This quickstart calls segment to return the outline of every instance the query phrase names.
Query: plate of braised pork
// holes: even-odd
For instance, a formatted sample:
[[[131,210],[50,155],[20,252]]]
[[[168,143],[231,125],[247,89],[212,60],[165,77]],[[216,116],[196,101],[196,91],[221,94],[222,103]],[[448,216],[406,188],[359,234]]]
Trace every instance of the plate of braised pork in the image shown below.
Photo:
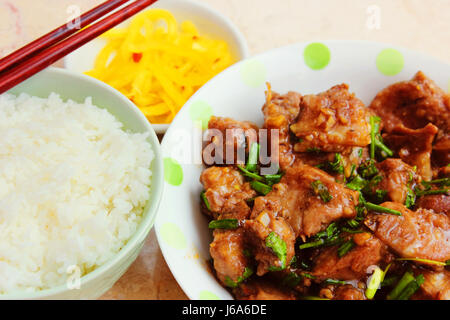
[[[191,299],[310,300],[450,300],[450,96],[448,92],[450,67],[446,64],[405,49],[376,43],[335,41],[309,44],[299,44],[274,50],[234,65],[211,80],[191,98],[173,122],[162,143],[166,178],[163,204],[156,222],[156,231],[163,254],[179,284]],[[315,56],[309,52],[313,44]]]

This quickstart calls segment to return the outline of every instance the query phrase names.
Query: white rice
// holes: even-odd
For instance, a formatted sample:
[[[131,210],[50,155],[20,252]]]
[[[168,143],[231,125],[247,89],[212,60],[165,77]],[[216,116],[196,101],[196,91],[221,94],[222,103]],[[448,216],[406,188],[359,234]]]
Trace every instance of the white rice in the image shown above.
[[[151,175],[150,165],[154,156],[146,134],[137,134],[124,131],[120,122],[106,110],[93,106],[89,97],[83,105],[72,101],[64,101],[56,94],[51,94],[47,100],[23,94],[17,97],[8,94],[0,95],[0,294],[22,291],[36,291],[64,284],[78,266],[82,276],[103,264],[121,249],[137,228],[145,205],[149,198]]]

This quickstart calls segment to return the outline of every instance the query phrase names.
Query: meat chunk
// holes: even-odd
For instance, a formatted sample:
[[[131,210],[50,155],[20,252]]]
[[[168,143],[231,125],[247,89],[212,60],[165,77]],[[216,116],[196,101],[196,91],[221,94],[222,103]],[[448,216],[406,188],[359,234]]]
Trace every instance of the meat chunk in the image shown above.
[[[412,167],[403,162],[402,160],[398,159],[389,158],[378,164],[376,166],[382,179],[377,186],[378,189],[385,190],[387,191],[387,199],[393,202],[404,204],[409,190],[414,190],[415,185],[420,182],[420,177],[415,172]]]
[[[429,209],[432,210],[437,213],[441,213],[446,214],[449,218],[450,216],[450,196],[443,194],[439,195],[427,195],[419,198],[416,203],[416,207],[419,208]]]
[[[290,127],[293,133],[302,140],[295,144],[295,151],[300,152],[305,152],[312,149],[318,149],[328,152],[340,152],[349,147],[357,146],[362,147],[367,146],[370,142],[369,112],[362,102],[353,94],[348,91],[348,85],[342,84],[333,87],[327,91],[316,95],[312,95],[302,96],[299,115],[296,122]]]
[[[333,299],[331,300],[366,300],[366,298],[364,292],[360,289],[348,284],[349,285],[343,285],[336,288]]]
[[[259,278],[257,279],[253,279],[242,285],[238,288],[233,291],[233,292],[238,300],[296,300],[296,295],[293,291],[278,287],[274,283],[263,278]]]
[[[296,239],[291,227],[281,218],[276,218],[269,212],[264,211],[255,217],[252,212],[252,220],[245,220],[244,227],[246,231],[246,236],[249,242],[253,256],[258,264],[257,271],[257,275],[261,276],[270,271],[280,271],[285,269],[290,263],[295,253],[294,245]]]
[[[431,299],[438,300],[450,300],[450,272],[445,270],[444,271],[436,272],[430,271],[420,272],[424,275],[425,280],[421,287],[421,293],[427,297]]]
[[[402,212],[401,216],[390,214],[382,214],[370,213],[364,223],[374,232],[376,236],[395,251],[401,256],[407,258],[418,258],[427,259],[444,262],[450,259],[450,219],[446,215],[435,213],[433,211],[425,209],[419,209],[416,211],[411,211],[401,204],[390,202],[386,202],[381,205],[384,207]]]
[[[352,218],[356,216],[356,209],[355,207],[358,203],[358,192],[345,188],[342,184],[336,183],[333,177],[321,170],[310,166],[305,165],[293,167],[288,169],[279,184],[274,185],[271,192],[260,200],[256,201],[252,212],[252,216],[256,215],[265,210],[273,212],[273,214],[284,218],[290,225],[294,231],[296,237],[309,237],[324,229],[333,221],[343,218]],[[313,186],[321,183],[325,195],[329,195],[331,198],[323,200]]]
[[[229,286],[233,283],[238,284],[243,276],[246,268],[250,265],[248,259],[244,254],[244,232],[242,228],[235,230],[221,230],[217,229],[213,231],[214,240],[210,245],[210,253],[214,263],[214,267],[218,278],[224,285]]]
[[[376,237],[370,236],[364,241],[358,241],[358,245],[341,258],[337,255],[338,247],[336,246],[323,249],[314,261],[314,266],[312,274],[320,280],[324,280],[328,278],[343,280],[350,280],[361,279],[368,276],[368,268],[373,265],[377,265],[381,262],[388,258],[387,247],[379,240]]]
[[[430,180],[432,177],[431,161],[432,143],[438,131],[437,127],[429,123],[428,125],[421,129],[410,129],[403,126],[395,127],[391,133],[382,135],[386,143],[395,153],[399,157],[408,164],[412,166],[417,166],[417,172],[426,180]]]
[[[203,151],[203,161],[208,165],[237,164],[241,164],[245,163],[245,155],[249,147],[252,143],[257,141],[258,135],[258,127],[253,123],[246,121],[239,121],[232,119],[212,116],[209,121],[206,135],[210,143],[206,145]]]
[[[442,167],[446,166],[450,164],[450,134],[446,134],[435,143],[433,147],[432,156],[432,164],[437,167]]]
[[[269,142],[276,138],[272,134],[274,130],[278,130],[278,152],[271,155],[273,163],[279,163],[280,168],[284,170],[293,163],[295,157],[293,151],[293,145],[290,140],[290,134],[289,125],[297,118],[300,108],[300,103],[301,95],[295,92],[289,92],[284,95],[272,92],[269,85],[266,94],[266,102],[262,109],[264,116],[264,128],[269,130],[268,135],[270,137]]]
[[[370,109],[374,111],[377,115],[381,117],[385,132],[391,132],[400,124],[411,129],[419,129],[425,127],[427,124],[432,123],[439,128],[441,132],[448,132],[450,127],[450,97],[430,79],[426,77],[423,73],[419,71],[412,80],[396,83],[379,92],[370,105]]]
[[[249,183],[244,181],[243,177],[238,170],[232,167],[210,167],[203,171],[200,178],[200,182],[203,184],[205,191],[205,196],[210,206],[210,210],[206,210],[206,213],[216,219],[220,215],[226,215],[226,218],[244,219],[250,215],[250,209],[246,201],[256,195],[256,192],[251,188]]]

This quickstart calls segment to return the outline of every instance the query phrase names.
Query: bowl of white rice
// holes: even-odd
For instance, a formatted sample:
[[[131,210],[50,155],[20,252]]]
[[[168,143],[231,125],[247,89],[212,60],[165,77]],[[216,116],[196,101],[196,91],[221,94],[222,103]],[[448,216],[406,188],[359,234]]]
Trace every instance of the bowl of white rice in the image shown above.
[[[97,299],[114,284],[137,257],[154,222],[162,193],[163,171],[158,139],[147,119],[131,101],[111,87],[90,77],[55,68],[47,68],[0,97],[0,299]]]

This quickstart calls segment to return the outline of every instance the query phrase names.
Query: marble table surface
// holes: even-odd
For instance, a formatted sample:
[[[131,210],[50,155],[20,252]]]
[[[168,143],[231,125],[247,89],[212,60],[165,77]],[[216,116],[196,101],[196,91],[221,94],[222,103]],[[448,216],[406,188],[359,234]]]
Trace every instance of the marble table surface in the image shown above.
[[[404,46],[429,55],[450,63],[450,0],[296,0],[197,0],[207,3],[227,16],[240,28],[247,40],[253,54],[294,42],[335,39],[351,39],[377,41]],[[104,0],[0,0],[0,57],[56,27],[66,22],[77,10],[84,11],[98,4]],[[170,272],[159,248],[154,231],[152,230],[140,255],[123,277],[101,299],[187,299]]]

